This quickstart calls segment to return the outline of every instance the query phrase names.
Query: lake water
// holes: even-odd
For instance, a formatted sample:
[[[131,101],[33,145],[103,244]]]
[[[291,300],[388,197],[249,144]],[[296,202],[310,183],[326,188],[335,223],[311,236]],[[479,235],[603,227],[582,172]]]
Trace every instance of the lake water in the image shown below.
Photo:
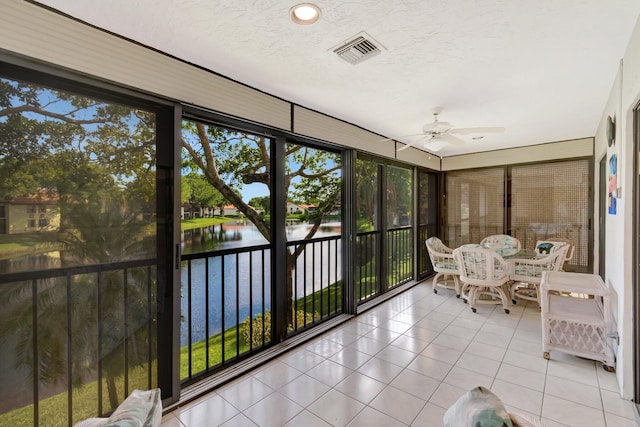
[[[246,253],[224,256],[224,264],[221,256],[209,260],[208,272],[209,290],[205,289],[207,270],[204,259],[192,261],[191,278],[191,299],[189,299],[188,278],[188,268],[183,261],[181,275],[181,346],[189,343],[189,303],[191,303],[191,342],[198,342],[206,337],[206,325],[209,324],[209,336],[214,335],[264,311],[270,311],[271,291],[270,280],[270,253],[267,249],[264,253],[264,262],[262,252]],[[334,242],[320,242],[315,245],[315,250],[308,250],[298,258],[296,271],[297,297],[310,294],[333,282],[342,278],[341,263],[341,247],[340,242],[335,249]],[[224,223],[224,224],[183,232],[183,253],[203,252],[266,244],[267,242],[254,225],[249,223]],[[287,237],[290,242],[303,239],[311,227],[307,224],[287,226]],[[340,234],[340,224],[325,224],[313,237],[318,238]]]

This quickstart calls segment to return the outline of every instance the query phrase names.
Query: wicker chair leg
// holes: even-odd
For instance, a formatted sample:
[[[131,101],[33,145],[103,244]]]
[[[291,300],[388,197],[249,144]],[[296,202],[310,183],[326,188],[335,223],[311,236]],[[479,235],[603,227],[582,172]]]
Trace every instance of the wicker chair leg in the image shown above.
[[[437,293],[438,280],[440,277],[444,277],[444,274],[442,273],[437,273],[434,277],[432,283],[432,288],[434,293]]]

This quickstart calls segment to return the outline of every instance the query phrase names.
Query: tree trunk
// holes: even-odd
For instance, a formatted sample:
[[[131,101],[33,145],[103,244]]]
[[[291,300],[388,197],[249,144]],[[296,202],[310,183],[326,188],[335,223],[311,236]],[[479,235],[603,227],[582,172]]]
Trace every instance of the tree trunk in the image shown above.
[[[118,407],[119,403],[117,392],[117,388],[115,382],[115,376],[107,374],[106,379],[109,401],[111,409],[114,409]]]

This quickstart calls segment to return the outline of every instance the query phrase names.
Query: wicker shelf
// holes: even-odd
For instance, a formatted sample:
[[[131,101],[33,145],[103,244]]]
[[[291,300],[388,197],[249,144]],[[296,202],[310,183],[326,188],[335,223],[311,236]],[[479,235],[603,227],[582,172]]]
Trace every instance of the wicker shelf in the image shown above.
[[[559,272],[544,272],[541,285],[542,328],[544,357],[548,359],[550,350],[556,350],[575,355],[600,361],[604,364],[604,370],[611,371],[615,370],[615,356],[608,340],[614,330],[614,324],[612,316],[610,291],[599,276],[590,274]]]

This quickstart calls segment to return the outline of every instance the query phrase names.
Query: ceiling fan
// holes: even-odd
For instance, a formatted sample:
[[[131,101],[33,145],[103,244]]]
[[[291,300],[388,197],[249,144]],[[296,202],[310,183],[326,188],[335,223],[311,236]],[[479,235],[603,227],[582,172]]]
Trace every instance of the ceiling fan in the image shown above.
[[[453,145],[461,145],[466,141],[454,135],[484,134],[482,133],[500,133],[506,130],[502,127],[485,127],[463,128],[455,128],[448,122],[438,120],[439,115],[443,109],[442,107],[437,107],[432,110],[434,118],[433,122],[425,124],[422,129],[422,133],[406,136],[420,136],[424,137],[424,147],[434,151],[438,151],[443,148],[446,143]],[[421,141],[420,139],[405,145],[397,150],[400,151],[406,149]]]

